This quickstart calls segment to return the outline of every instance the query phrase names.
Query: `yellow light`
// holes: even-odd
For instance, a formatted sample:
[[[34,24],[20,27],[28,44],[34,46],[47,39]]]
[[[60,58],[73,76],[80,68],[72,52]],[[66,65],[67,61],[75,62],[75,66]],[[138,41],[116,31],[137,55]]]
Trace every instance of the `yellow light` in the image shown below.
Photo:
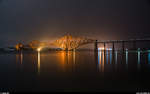
[[[40,52],[38,52],[38,73],[40,73]]]
[[[37,48],[37,51],[40,52],[42,48]]]
[[[100,50],[104,50],[106,48],[97,48]]]

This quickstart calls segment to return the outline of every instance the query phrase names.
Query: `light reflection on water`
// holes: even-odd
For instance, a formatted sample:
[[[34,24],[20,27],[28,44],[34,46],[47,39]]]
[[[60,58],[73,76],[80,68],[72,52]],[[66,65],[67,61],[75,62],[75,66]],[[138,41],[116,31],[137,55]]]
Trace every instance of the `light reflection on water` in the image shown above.
[[[138,65],[138,69],[139,71],[141,67],[140,62],[141,64],[141,52],[139,48],[138,51],[138,63],[137,67]]]
[[[106,50],[106,62],[108,65],[108,54],[109,56],[108,50]]]
[[[140,54],[141,54],[140,50],[138,50],[138,64],[140,64]]]
[[[112,62],[112,51],[110,51],[109,55],[110,53],[110,65]]]
[[[128,50],[126,48],[126,64],[128,64]]]
[[[118,54],[117,56],[118,52],[116,50],[115,55],[115,64],[117,64],[117,60]]]
[[[59,63],[63,72],[67,71],[67,68],[72,68],[74,71],[74,69],[76,62],[76,52],[74,51],[67,51],[69,52],[64,51],[60,51],[57,55],[57,60],[55,61],[59,60],[58,63],[59,61],[58,65]]]
[[[16,54],[16,63],[20,62],[21,65],[23,62],[23,53],[21,52],[18,54]]]
[[[98,66],[100,72],[104,72],[104,52],[102,52],[101,50],[97,53],[99,54],[98,57],[98,64],[99,68]]]
[[[40,67],[41,65],[40,60],[41,62],[40,56],[40,52],[38,52],[38,72],[40,75]]]
[[[148,53],[148,64],[150,64],[150,50]]]
[[[45,52],[28,53],[24,53],[22,52],[14,55],[14,54],[11,55],[6,58],[0,56],[0,60],[2,63],[0,63],[1,72],[1,76],[3,71],[7,69],[8,73],[16,75],[15,76],[9,75],[5,75],[8,77],[12,79],[20,79],[14,81],[16,86],[18,83],[18,87],[20,87],[20,83],[23,83],[22,86],[24,85],[25,88],[31,85],[33,89],[35,84],[41,89],[45,89],[45,86],[47,90],[48,90],[52,88],[58,88],[60,85],[60,88],[68,88],[78,87],[82,88],[85,87],[89,88],[91,85],[91,88],[103,89],[103,87],[105,87],[114,88],[110,86],[113,86],[118,85],[119,88],[123,83],[125,87],[133,88],[135,86],[134,83],[141,85],[143,77],[142,79],[143,74],[146,80],[147,79],[143,72],[142,76],[135,72],[141,72],[146,70],[148,74],[149,72],[150,74],[150,66],[148,66],[150,63],[150,52],[144,52],[139,50],[137,51],[131,52],[130,50],[126,50],[124,54],[123,54],[119,51],[113,51],[115,52],[108,50],[104,51],[102,50],[97,51],[99,52],[85,51],[67,51],[69,52],[63,51],[44,53]],[[18,67],[21,68],[22,71],[17,71]],[[6,83],[8,80],[0,78]],[[125,58],[121,61],[123,55]],[[134,85],[130,87],[131,83],[132,84]],[[21,79],[20,75],[23,75]],[[36,80],[33,80],[34,76]],[[18,82],[16,81],[21,81],[22,82]],[[127,81],[131,81],[130,83]],[[11,84],[11,82],[8,83]],[[101,84],[101,86],[98,85]],[[124,61],[123,63],[121,62]],[[4,66],[7,65],[9,66]],[[33,82],[36,81],[38,82]],[[98,86],[100,87],[95,87]]]
[[[105,65],[114,64],[121,64],[121,56],[124,54],[122,54],[118,51],[114,51],[114,54],[112,51],[108,50],[105,51],[99,50],[97,54],[97,58],[98,57],[95,63],[93,62],[91,62],[91,64],[94,63],[93,64],[97,63],[96,65],[98,66],[99,72],[104,72],[105,66]],[[61,51],[56,53],[52,52],[57,56],[57,58],[53,58],[52,60],[54,59],[59,62],[57,64],[61,67],[63,71],[66,71],[66,68],[71,67],[75,67],[76,63],[80,64],[78,63],[79,61],[79,59],[76,58],[76,53],[79,53],[81,52],[71,51],[67,51],[69,52],[63,51]],[[32,60],[31,61],[36,63],[37,60],[37,70],[37,71],[40,75],[41,67],[42,62],[45,62],[44,58],[41,62],[41,53],[42,52],[37,52],[37,57],[36,56],[35,54],[31,54],[31,56],[35,56],[31,58],[34,60]],[[27,62],[24,62],[24,53],[22,52],[18,54],[16,54],[16,62],[19,63],[19,61],[22,66],[23,62],[25,63]],[[137,66],[139,66],[136,68],[140,69],[141,59],[141,52],[139,49],[137,52]],[[128,63],[132,63],[130,62],[129,61],[129,57],[128,57],[130,53],[126,48],[125,57],[125,63],[127,66],[128,68]],[[83,60],[81,60],[80,61],[85,61],[85,60],[82,59],[89,59],[95,55],[90,54],[93,56],[90,57],[86,57],[88,58],[84,57],[78,55],[80,54],[77,55]],[[150,52],[147,52],[147,54],[148,58],[147,63],[150,64]],[[52,53],[48,53],[43,56],[42,57],[46,56],[51,54]],[[38,59],[36,60],[35,60],[36,58]],[[51,58],[50,56],[49,59]],[[135,61],[136,61],[136,60],[132,60]],[[44,54],[43,52],[42,54]],[[88,56],[88,54],[86,55]],[[131,57],[130,59],[132,59]],[[135,55],[136,57],[136,54]],[[47,60],[46,61],[47,63]]]

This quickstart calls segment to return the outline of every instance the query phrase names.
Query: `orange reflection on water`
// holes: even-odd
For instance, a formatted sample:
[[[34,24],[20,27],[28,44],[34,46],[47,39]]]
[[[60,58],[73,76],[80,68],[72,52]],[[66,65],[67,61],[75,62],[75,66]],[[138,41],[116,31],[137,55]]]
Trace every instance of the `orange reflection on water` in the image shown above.
[[[38,73],[40,73],[40,52],[38,52]]]
[[[23,55],[21,51],[20,60],[21,65],[23,61]]]
[[[61,57],[61,64],[64,65],[65,63],[65,52],[63,51],[59,54],[61,54],[60,59]]]
[[[75,64],[76,60],[75,59],[75,51],[71,51],[65,52],[67,51],[61,51],[60,54],[59,58],[60,62],[60,64],[63,70],[70,69],[72,69],[74,64]]]
[[[23,53],[22,52],[18,54],[16,54],[16,63],[18,63],[18,61],[21,65],[23,61]]]
[[[65,51],[61,51],[59,56],[58,59],[59,61],[60,59],[60,67],[61,67],[63,71],[65,71],[66,63],[65,65],[66,59],[66,55]]]
[[[76,56],[76,52],[74,51],[73,51],[73,63],[76,64],[76,58],[75,60]]]
[[[98,59],[99,57],[98,62],[99,66],[97,67],[99,67],[99,71],[102,72],[104,72],[104,52],[100,51],[98,53]]]
[[[19,54],[16,54],[16,63],[20,62],[19,61]]]

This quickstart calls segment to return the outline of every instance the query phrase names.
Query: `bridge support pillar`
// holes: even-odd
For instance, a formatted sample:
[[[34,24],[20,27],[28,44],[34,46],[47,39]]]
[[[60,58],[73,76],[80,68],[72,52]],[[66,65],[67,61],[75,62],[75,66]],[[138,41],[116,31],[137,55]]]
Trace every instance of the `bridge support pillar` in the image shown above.
[[[122,50],[124,54],[125,47],[125,43],[126,42],[122,41]]]
[[[104,41],[104,52],[105,54],[106,47],[106,43]]]
[[[94,44],[94,50],[97,51],[98,51],[98,46],[97,39]]]
[[[115,48],[114,45],[114,41],[112,44],[112,50],[114,53]]]

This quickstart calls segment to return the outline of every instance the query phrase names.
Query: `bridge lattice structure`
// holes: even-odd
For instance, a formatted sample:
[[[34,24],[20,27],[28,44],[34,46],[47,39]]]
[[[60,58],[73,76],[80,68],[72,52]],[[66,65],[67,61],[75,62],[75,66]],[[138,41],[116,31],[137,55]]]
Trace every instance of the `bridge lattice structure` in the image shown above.
[[[71,50],[76,49],[81,46],[84,45],[92,43],[94,43],[95,46],[94,47],[95,50],[99,49],[98,48],[98,44],[101,44],[102,43],[104,47],[104,50],[106,45],[104,44],[111,43],[112,43],[112,49],[116,48],[114,47],[115,43],[121,43],[122,45],[122,47],[123,51],[125,47],[125,43],[130,43],[130,41],[133,45],[133,48],[136,49],[136,42],[150,42],[150,38],[144,39],[138,39],[122,40],[110,40],[104,41],[100,40],[102,41],[97,41],[96,39],[92,39],[84,37],[74,37],[70,35],[66,35],[66,36],[60,38],[52,42],[45,42],[35,41],[37,40],[31,41],[28,45],[28,47],[35,49],[36,49],[40,47],[41,48],[49,47],[53,45],[53,46],[57,46],[57,47],[62,49],[65,50]],[[16,45],[16,49],[19,50],[22,48],[24,48],[24,45],[20,43]]]
[[[95,40],[93,39],[91,39],[83,37],[73,37],[70,35],[66,35],[66,36],[59,38],[61,39],[56,40],[52,43],[51,44],[63,49],[64,50],[72,50],[77,48],[83,45],[95,42]]]

